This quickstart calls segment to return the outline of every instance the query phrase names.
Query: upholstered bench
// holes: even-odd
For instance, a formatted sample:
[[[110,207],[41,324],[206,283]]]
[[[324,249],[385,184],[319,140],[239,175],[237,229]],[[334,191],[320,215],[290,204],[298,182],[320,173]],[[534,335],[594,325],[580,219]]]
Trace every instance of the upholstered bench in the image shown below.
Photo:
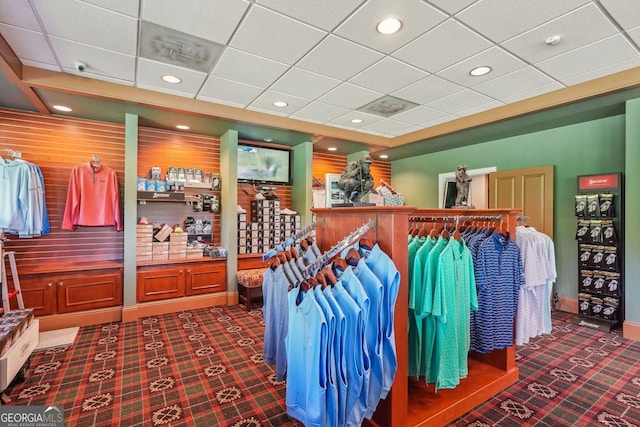
[[[237,277],[238,291],[240,301],[245,303],[247,311],[251,311],[253,301],[258,298],[262,299],[262,288],[264,268],[257,268],[259,269],[238,270],[236,277]]]

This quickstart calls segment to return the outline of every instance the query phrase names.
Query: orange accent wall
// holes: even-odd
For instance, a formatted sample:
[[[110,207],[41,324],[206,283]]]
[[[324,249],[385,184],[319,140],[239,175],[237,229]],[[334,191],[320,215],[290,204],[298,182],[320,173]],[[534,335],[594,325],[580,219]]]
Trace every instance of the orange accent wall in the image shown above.
[[[314,177],[323,181],[325,181],[325,174],[329,173],[334,174],[341,174],[347,165],[346,155],[314,152],[312,169]],[[375,183],[374,187],[380,185],[380,179],[382,179],[386,182],[391,185],[391,162],[376,160],[371,164],[371,173],[374,179]]]
[[[44,177],[46,205],[51,226],[51,233],[41,237],[22,239],[10,234],[4,249],[15,252],[19,273],[28,273],[30,267],[51,264],[121,260],[123,256],[123,233],[114,231],[114,227],[80,227],[75,231],[62,230],[61,226],[71,169],[76,165],[90,161],[93,155],[100,156],[102,164],[116,170],[121,189],[124,181],[124,168],[125,134],[124,125],[111,123],[43,115],[4,109],[0,109],[0,156],[8,158],[6,149],[21,151],[23,159],[39,166]]]

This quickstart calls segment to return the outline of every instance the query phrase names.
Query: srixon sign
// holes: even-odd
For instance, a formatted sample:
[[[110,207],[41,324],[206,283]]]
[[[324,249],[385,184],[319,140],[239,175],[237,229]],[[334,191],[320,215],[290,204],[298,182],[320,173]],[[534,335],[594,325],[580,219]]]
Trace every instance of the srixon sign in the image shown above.
[[[579,177],[578,186],[580,191],[587,191],[610,190],[615,190],[619,188],[619,174],[615,173],[611,174],[589,175]]]

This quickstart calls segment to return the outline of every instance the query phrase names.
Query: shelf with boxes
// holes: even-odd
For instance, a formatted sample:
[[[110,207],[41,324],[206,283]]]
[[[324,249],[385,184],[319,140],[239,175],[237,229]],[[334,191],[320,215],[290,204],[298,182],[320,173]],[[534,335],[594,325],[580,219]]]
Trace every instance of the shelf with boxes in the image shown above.
[[[622,206],[622,175],[617,174],[591,175],[579,177],[578,192],[575,196],[575,214],[577,218],[576,239],[578,243],[578,316],[573,322],[596,329],[610,330],[618,325],[623,319],[624,288],[622,274],[623,268],[622,239],[623,235]]]
[[[281,209],[280,200],[270,200],[263,199],[259,200],[252,200],[249,213],[249,218],[247,218],[247,212],[237,212],[238,224],[238,254],[258,254],[267,252],[272,248],[288,238],[296,234],[301,229],[301,218],[297,213],[288,209]]]
[[[189,234],[182,232],[173,232],[172,228],[165,224],[158,230],[154,232],[154,228],[152,224],[136,224],[136,260],[137,264],[146,264],[154,262],[181,261],[189,259],[203,259],[203,249],[190,246],[188,244]]]

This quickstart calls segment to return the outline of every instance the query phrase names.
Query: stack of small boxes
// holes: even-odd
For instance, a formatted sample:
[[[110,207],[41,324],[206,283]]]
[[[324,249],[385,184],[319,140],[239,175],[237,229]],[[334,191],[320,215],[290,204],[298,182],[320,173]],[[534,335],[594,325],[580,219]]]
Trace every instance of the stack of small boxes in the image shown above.
[[[136,224],[136,262],[148,262],[153,260],[153,224]]]
[[[187,253],[188,233],[178,233],[172,232],[169,236],[169,254],[168,256],[169,260],[183,260],[187,258]]]
[[[0,317],[0,356],[3,356],[9,348],[27,329],[34,317],[33,308],[25,309],[11,310]]]
[[[296,214],[290,215],[283,214],[280,209],[280,200],[252,200],[250,209],[251,215],[251,222],[247,222],[246,213],[238,213],[238,254],[256,254],[268,252],[272,248],[293,235],[300,230],[300,216]]]

